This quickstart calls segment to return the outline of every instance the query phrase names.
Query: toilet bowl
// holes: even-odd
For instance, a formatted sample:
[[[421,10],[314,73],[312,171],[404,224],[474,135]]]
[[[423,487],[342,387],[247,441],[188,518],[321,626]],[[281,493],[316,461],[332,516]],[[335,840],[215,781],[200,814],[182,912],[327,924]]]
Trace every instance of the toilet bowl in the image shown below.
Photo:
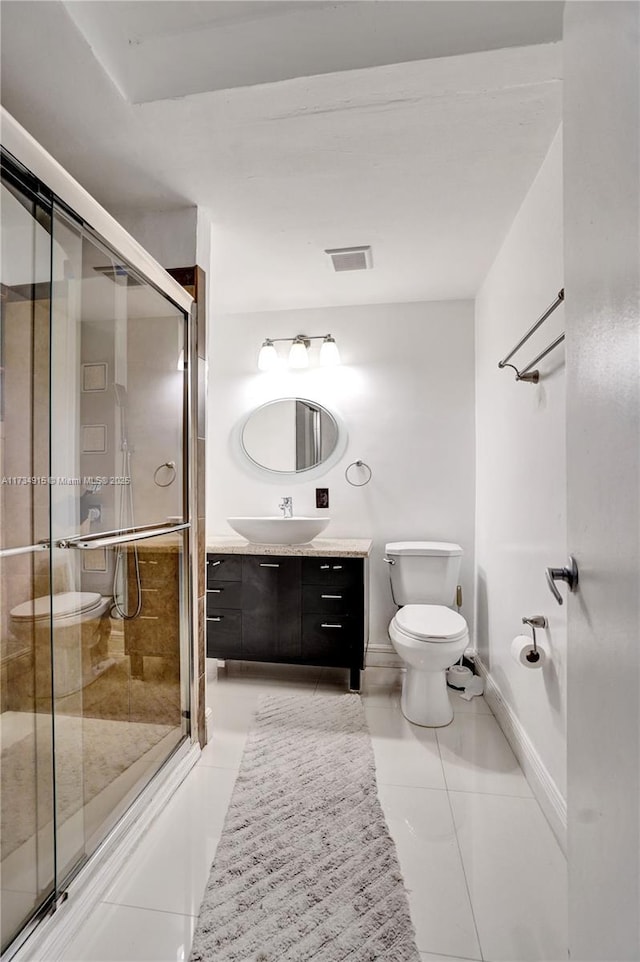
[[[449,608],[439,605],[407,605],[398,611],[389,625],[389,634],[393,647],[405,664],[406,672],[402,690],[401,707],[404,716],[412,723],[426,727],[440,727],[448,725],[453,720],[453,711],[446,683],[446,670],[458,661],[467,646],[469,638],[468,627],[463,617]]]
[[[17,605],[10,611],[9,626],[12,635],[26,646],[33,646],[34,652],[37,690],[45,691],[50,682],[51,646],[53,641],[55,680],[55,697],[61,697],[79,690],[94,680],[108,660],[108,640],[112,629],[109,615],[112,599],[93,592],[78,592],[72,591],[43,596]]]
[[[468,643],[468,627],[463,616],[449,607],[455,600],[460,604],[462,591],[458,581],[463,551],[460,545],[447,542],[408,541],[387,543],[385,560],[388,564],[393,601],[400,608],[389,625],[389,636],[392,644],[406,666],[401,703],[403,714],[412,723],[428,727],[441,727],[452,722],[453,711],[446,685],[446,672],[462,655]]]

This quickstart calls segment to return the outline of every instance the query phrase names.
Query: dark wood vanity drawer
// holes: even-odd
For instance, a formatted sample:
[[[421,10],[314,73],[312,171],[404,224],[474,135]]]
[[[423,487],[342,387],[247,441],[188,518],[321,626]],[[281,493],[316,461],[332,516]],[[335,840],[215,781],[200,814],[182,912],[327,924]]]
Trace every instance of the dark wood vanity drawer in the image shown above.
[[[177,551],[161,550],[138,550],[138,560],[140,579],[142,586],[165,586],[176,579],[181,555]],[[132,550],[128,552],[129,563],[129,570],[135,580],[135,558]]]
[[[306,663],[314,663],[332,666],[350,666],[354,659],[354,649],[357,643],[362,644],[361,637],[356,638],[358,631],[348,616],[330,617],[313,613],[306,613],[302,619],[302,657]]]
[[[225,581],[241,581],[242,575],[242,556],[237,555],[207,554],[207,587],[220,580]]]
[[[327,557],[329,558],[306,557],[302,558],[302,578],[303,584],[341,586],[360,585],[363,580],[363,564],[362,559]]]
[[[207,602],[207,612],[219,608],[241,609],[242,605],[242,583],[239,581],[216,581],[208,586],[206,598]]]
[[[303,588],[302,605],[304,612],[313,612],[325,614],[335,614],[357,612],[362,604],[362,592],[358,587],[335,585],[313,585],[305,584]]]
[[[125,622],[125,653],[131,655],[151,656],[176,659],[179,657],[180,645],[180,634],[179,621],[176,611],[166,610],[159,613],[143,603],[141,613],[135,618],[130,621]]]
[[[177,624],[179,620],[176,598],[177,592],[170,587],[172,582],[151,586],[145,586],[145,582],[141,580],[141,615],[152,616],[157,616],[166,620],[172,620]],[[136,583],[129,581],[129,610],[135,610],[137,597]]]
[[[242,613],[238,611],[219,608],[208,610],[206,625],[207,657],[222,658],[241,658]]]
[[[300,616],[301,608],[300,559],[296,557],[270,556],[244,556],[243,565],[242,600],[243,614],[242,648],[243,656],[250,660],[284,661],[288,658],[296,660],[300,657]]]

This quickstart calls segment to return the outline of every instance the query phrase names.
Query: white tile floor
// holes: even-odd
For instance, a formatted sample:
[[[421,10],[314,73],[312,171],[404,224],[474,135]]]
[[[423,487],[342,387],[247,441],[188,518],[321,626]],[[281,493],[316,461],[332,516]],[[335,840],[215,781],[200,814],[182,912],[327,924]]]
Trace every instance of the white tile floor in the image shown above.
[[[391,669],[367,669],[363,698],[375,753],[380,800],[395,841],[407,889],[422,962],[457,962],[468,960],[560,962],[566,958],[566,868],[564,858],[501,731],[482,698],[466,702],[454,693],[455,717],[450,727],[434,731],[416,728],[404,721],[399,708],[399,673]],[[252,666],[217,674],[211,661],[208,700],[213,712],[213,736],[197,764],[136,849],[127,868],[65,954],[65,962],[165,962],[187,959],[203,891],[220,833],[250,724],[262,693],[287,690],[314,693],[344,689],[346,676],[341,670]]]

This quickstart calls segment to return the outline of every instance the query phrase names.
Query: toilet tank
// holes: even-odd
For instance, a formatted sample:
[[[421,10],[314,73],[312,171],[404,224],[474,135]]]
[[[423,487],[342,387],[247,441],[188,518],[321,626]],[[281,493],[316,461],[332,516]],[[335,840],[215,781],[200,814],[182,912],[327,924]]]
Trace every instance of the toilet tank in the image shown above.
[[[385,545],[386,558],[393,563],[389,565],[392,592],[395,603],[400,606],[411,604],[438,604],[448,606],[454,606],[463,550],[458,544],[442,542],[396,542]]]

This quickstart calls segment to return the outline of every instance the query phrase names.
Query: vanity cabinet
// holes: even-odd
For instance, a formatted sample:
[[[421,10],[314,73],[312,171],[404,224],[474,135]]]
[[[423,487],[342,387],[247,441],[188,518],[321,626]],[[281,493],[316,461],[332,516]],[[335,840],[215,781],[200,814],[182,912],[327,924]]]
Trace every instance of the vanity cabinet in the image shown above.
[[[216,658],[340,667],[350,668],[350,687],[357,691],[360,686],[360,671],[363,666],[365,641],[365,558],[313,557],[269,555],[228,555],[212,553],[207,555],[207,656]]]
[[[125,654],[129,655],[132,678],[144,678],[144,656],[161,657],[173,671],[179,671],[179,641],[180,637],[179,616],[180,608],[178,595],[179,591],[180,551],[174,543],[161,543],[159,538],[145,544],[138,544],[136,553],[131,547],[127,552],[127,611],[134,612],[138,601],[138,577],[141,591],[141,610],[137,617],[123,622]]]

